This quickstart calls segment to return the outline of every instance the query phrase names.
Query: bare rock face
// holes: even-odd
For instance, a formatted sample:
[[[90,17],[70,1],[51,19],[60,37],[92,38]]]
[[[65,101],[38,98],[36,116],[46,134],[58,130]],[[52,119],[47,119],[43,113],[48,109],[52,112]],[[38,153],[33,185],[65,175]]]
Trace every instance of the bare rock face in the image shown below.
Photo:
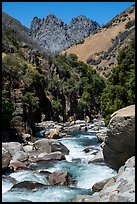
[[[116,170],[118,170],[123,164],[124,166],[125,161],[132,156],[135,155],[135,105],[132,105],[125,108],[119,110],[114,113],[113,114],[108,126],[107,136],[106,136],[103,148],[103,152],[105,163],[112,168]]]
[[[78,43],[85,37],[89,36],[91,34],[99,28],[99,25],[95,22],[89,19],[84,16],[79,16],[75,18],[73,18],[69,25],[65,24],[62,20],[57,18],[55,15],[51,14],[45,18],[41,19],[37,17],[33,18],[30,29],[30,37],[38,43],[40,47],[44,49],[44,51],[48,54],[55,54],[58,52],[67,48],[73,44]]]

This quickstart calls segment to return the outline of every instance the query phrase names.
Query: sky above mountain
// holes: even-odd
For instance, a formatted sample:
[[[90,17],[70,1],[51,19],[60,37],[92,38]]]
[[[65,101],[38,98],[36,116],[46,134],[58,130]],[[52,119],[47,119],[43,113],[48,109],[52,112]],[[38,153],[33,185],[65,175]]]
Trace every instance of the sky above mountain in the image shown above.
[[[98,22],[101,26],[103,25],[120,13],[132,5],[136,3],[134,2],[2,2],[2,11],[6,12],[8,14],[18,20],[24,25],[29,28],[31,23],[32,19],[36,16],[40,18],[44,18],[49,14],[53,14],[55,15],[66,23],[68,24],[71,20],[71,19],[80,15],[82,15],[86,16],[86,17]]]

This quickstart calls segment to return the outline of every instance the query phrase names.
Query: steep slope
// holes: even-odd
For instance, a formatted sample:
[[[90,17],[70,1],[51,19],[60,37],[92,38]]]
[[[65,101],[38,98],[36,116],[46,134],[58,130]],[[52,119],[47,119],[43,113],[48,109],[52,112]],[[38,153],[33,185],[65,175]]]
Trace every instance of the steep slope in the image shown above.
[[[2,29],[4,26],[8,26],[8,28],[12,27],[10,28],[15,29],[19,31],[20,29],[20,32],[26,33],[30,30],[29,29],[22,25],[19,21],[5,13],[6,12],[2,12],[2,27],[3,25]]]
[[[18,50],[20,46],[20,42],[22,44],[21,46],[27,47],[27,46],[33,49],[35,48],[40,51],[42,52],[43,51],[36,42],[34,42],[32,38],[29,37],[29,29],[22,25],[19,21],[7,14],[3,12],[2,13],[2,53],[3,51],[2,57],[6,56],[4,52],[6,51],[7,52],[13,53]]]
[[[30,35],[35,41],[39,43],[39,46],[43,48],[46,52],[48,54],[55,54],[60,51],[71,46],[72,45],[76,43],[81,43],[83,38],[88,36],[94,32],[99,28],[99,25],[95,22],[89,19],[84,16],[79,16],[75,18],[72,19],[69,25],[64,24],[64,22],[56,17],[55,15],[51,14],[44,19],[40,19],[36,17],[32,20],[30,31]]]
[[[117,63],[116,58],[117,53],[120,48],[127,45],[127,41],[129,37],[133,34],[134,34],[135,26],[135,6],[133,5],[124,11],[119,15],[118,15],[92,35],[86,38],[85,37],[85,42],[83,44],[75,45],[66,50],[61,53],[66,53],[68,54],[73,53],[77,55],[79,60],[91,64],[93,68],[94,68],[102,75],[106,77],[107,77],[116,63]]]

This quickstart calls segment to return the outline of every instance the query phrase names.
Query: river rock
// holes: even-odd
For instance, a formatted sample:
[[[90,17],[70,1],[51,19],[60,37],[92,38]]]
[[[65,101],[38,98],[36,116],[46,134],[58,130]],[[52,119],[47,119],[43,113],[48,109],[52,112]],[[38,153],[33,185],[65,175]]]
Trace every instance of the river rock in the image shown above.
[[[132,156],[135,155],[135,105],[131,105],[131,106],[126,107],[119,110],[113,113],[110,121],[108,126],[107,137],[105,138],[105,142],[103,148],[103,152],[105,163],[108,165],[112,168],[118,170],[123,164],[124,166],[125,161]]]
[[[57,139],[61,138],[61,133],[60,135],[59,129],[55,128],[56,129],[52,129],[49,131],[48,138],[49,139]]]
[[[12,160],[17,161],[22,161],[20,162],[27,161],[28,160],[29,154],[23,151],[19,151],[17,152],[16,152],[12,158]]]
[[[46,161],[62,160],[66,159],[65,158],[64,154],[60,153],[62,152],[57,151],[58,152],[45,153],[47,152],[43,153],[42,153],[38,155],[32,155],[29,157],[29,161],[33,162]]]
[[[49,153],[42,153],[38,155],[38,158],[40,158],[44,160],[61,160],[65,159],[65,157],[61,152],[57,151],[58,152],[52,152],[48,154]]]
[[[12,187],[12,189],[17,188],[23,188],[29,190],[37,188],[46,187],[46,185],[44,185],[44,184],[32,181],[24,181],[20,182],[16,184]]]
[[[32,145],[27,145],[23,146],[23,150],[27,153],[31,152],[33,149],[33,142]]]
[[[39,174],[43,175],[47,178],[51,173],[51,172],[43,170],[41,170],[40,169]]]
[[[25,163],[19,161],[15,161],[11,160],[9,166],[10,169],[15,171],[23,169],[27,169],[27,167]]]
[[[66,146],[65,147],[62,143],[55,140],[43,139],[39,139],[41,140],[37,140],[33,145],[33,148],[39,152],[40,153],[45,152],[49,153],[53,152],[58,151],[62,152],[64,155],[68,155],[69,153],[69,151]]]
[[[105,179],[102,181],[96,183],[92,186],[92,190],[95,192],[97,192],[101,191],[106,183],[108,183],[108,181],[109,181],[113,178],[109,178]]]
[[[90,147],[89,149],[88,147],[83,150],[85,153],[91,152],[90,151]]]
[[[98,197],[98,195],[96,199],[94,196],[94,200],[91,195],[78,195],[74,198],[69,200],[69,202],[92,202],[96,202],[96,201]],[[91,200],[92,198],[92,201]]]
[[[11,155],[9,151],[4,147],[2,147],[2,170],[4,170],[8,168],[11,158]]]
[[[54,172],[48,176],[48,180],[51,185],[68,185],[69,183],[69,175],[67,171],[56,171]]]
[[[90,160],[88,163],[93,163],[100,162],[104,162],[104,159],[102,151],[98,151],[100,152],[96,152],[98,153],[91,159]]]
[[[4,142],[3,144],[2,142],[2,147],[4,147],[8,150],[12,157],[18,152],[21,151],[23,151],[23,149],[22,145],[18,142]]]
[[[17,180],[14,178],[10,176],[4,175],[2,175],[2,181],[6,182],[4,181],[9,182],[15,184],[17,183]]]

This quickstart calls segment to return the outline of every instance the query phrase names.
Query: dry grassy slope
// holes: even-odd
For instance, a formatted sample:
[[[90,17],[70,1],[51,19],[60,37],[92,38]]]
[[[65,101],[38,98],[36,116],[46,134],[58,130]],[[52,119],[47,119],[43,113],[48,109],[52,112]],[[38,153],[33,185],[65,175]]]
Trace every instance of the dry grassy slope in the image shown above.
[[[127,29],[125,29],[125,25],[130,21],[134,19],[135,19],[135,11],[134,6],[132,6],[113,19],[108,23],[110,26],[109,25],[107,29],[107,24],[96,33],[86,38],[85,37],[85,42],[82,44],[76,45],[69,48],[62,52],[63,55],[66,51],[67,54],[73,53],[77,55],[79,60],[87,63],[91,59],[95,60],[99,59],[104,51],[107,52],[107,51],[112,45],[112,39],[115,39],[119,32],[123,32]],[[115,52],[115,56],[111,57],[109,57],[110,59],[105,58],[101,59],[101,61],[97,66],[93,64],[91,65],[95,68],[97,68],[97,71],[101,74],[99,75],[104,75],[107,70],[116,64],[116,57],[117,49]],[[120,48],[121,44],[117,47]],[[130,12],[131,10],[132,12],[132,13]],[[127,14],[126,16],[124,15]]]

